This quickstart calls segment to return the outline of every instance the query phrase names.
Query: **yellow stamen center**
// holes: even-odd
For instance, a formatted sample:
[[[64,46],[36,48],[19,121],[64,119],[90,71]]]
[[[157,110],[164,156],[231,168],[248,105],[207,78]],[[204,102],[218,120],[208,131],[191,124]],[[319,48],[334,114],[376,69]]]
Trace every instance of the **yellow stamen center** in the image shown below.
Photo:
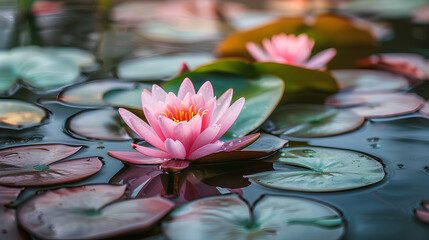
[[[181,101],[181,106],[178,110],[176,106],[168,106],[161,114],[177,123],[184,121],[189,122],[194,116],[198,115],[202,117],[207,113],[207,110],[202,110],[202,107],[198,108],[198,104],[194,105],[196,106],[190,105],[188,109],[187,107],[186,110],[183,105],[183,101]]]

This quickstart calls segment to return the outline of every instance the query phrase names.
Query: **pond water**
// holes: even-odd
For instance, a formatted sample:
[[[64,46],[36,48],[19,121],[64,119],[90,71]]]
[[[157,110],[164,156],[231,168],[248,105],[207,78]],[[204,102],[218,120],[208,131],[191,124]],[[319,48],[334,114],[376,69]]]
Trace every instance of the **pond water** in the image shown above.
[[[164,196],[180,204],[203,197],[228,193],[238,193],[252,205],[264,194],[304,197],[323,202],[340,212],[344,220],[345,231],[344,238],[349,240],[366,239],[412,239],[421,240],[429,238],[429,226],[418,220],[414,214],[414,208],[420,208],[421,201],[429,201],[428,181],[429,177],[429,118],[420,113],[416,112],[396,117],[367,119],[362,126],[350,132],[328,137],[304,138],[283,137],[289,140],[287,147],[312,146],[351,150],[366,154],[382,162],[386,174],[382,181],[366,187],[336,192],[306,192],[278,190],[259,185],[244,176],[279,168],[278,163],[247,161],[229,165],[203,164],[190,168],[188,172],[180,174],[164,174],[155,166],[147,166],[135,169],[108,155],[106,151],[131,151],[130,143],[140,143],[139,139],[134,140],[112,141],[92,139],[76,135],[69,127],[70,118],[81,111],[92,109],[113,109],[108,106],[77,106],[59,101],[57,97],[61,90],[35,92],[22,86],[17,92],[1,99],[18,99],[37,104],[47,109],[49,117],[38,126],[20,130],[1,128],[0,133],[0,149],[24,145],[59,143],[85,147],[68,159],[72,159],[96,156],[100,157],[104,165],[98,173],[86,179],[63,185],[68,187],[102,183],[131,183],[139,178],[138,171],[151,174],[151,181],[160,174],[162,179],[149,185],[139,185],[140,189],[132,189],[127,192],[127,196],[151,197],[157,195],[157,189],[164,187]],[[130,26],[117,24],[105,24],[90,11],[95,5],[81,1],[80,4],[63,5],[66,10],[61,13],[42,15],[35,18],[39,27],[36,31],[39,40],[48,46],[72,46],[89,50],[100,58],[97,66],[83,73],[80,82],[104,79],[116,79],[118,75],[118,63],[127,58],[161,56],[167,53],[200,53],[211,54],[218,39],[196,43],[172,43],[149,40],[138,36]],[[398,52],[416,52],[429,55],[427,25],[412,23],[409,18],[384,18],[377,19],[390,23],[395,33],[394,37],[382,43],[379,51]],[[59,185],[45,187],[28,187],[22,192],[17,201],[10,205],[14,209],[40,190],[57,189]],[[153,239],[162,239],[157,230],[134,234],[129,239],[145,239],[153,234]],[[427,99],[428,88],[425,82],[410,90]],[[19,44],[12,41],[3,41],[0,47],[9,48]],[[1,41],[11,35],[5,31],[0,31]],[[185,184],[186,188],[177,187],[177,181]],[[423,34],[410,34],[411,31],[423,31]],[[154,79],[151,83],[161,83],[160,79]],[[266,160],[279,157],[277,153]],[[403,35],[412,36],[404,40]],[[163,69],[157,69],[159,76]],[[139,193],[143,186],[143,192]]]

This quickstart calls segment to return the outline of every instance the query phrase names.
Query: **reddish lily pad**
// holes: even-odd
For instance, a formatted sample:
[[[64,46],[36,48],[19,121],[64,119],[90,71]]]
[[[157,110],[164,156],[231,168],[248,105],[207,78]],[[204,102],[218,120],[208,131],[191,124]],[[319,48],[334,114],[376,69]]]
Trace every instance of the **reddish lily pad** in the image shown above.
[[[134,87],[135,83],[126,82],[122,82],[117,80],[102,80],[98,81],[93,81],[78,85],[70,87],[66,89],[59,94],[58,99],[69,104],[76,105],[80,105],[99,106],[108,105],[103,100],[103,94],[108,91],[114,89],[129,89]]]
[[[14,209],[10,209],[0,205],[0,239],[5,240],[25,240],[30,239],[23,231],[18,228],[18,225],[16,219],[16,214]]]
[[[36,126],[40,124],[48,115],[46,110],[34,104],[25,102],[20,100],[10,99],[0,99],[0,128],[4,128],[21,129]]]
[[[102,168],[102,163],[98,157],[93,157],[77,159],[59,162],[58,161],[67,157],[77,152],[82,147],[74,147],[57,144],[51,144],[49,145],[36,145],[16,147],[0,150],[0,184],[11,186],[39,186],[59,184],[75,181],[88,177],[98,172]]]
[[[24,188],[17,188],[2,186],[0,184],[0,205],[8,204],[15,201],[16,199],[20,193]]]
[[[70,188],[63,188],[46,192],[43,194],[35,196],[20,206],[17,211],[18,221],[23,228],[35,236],[42,239],[102,239],[136,231],[148,229],[158,222],[165,215],[173,208],[174,204],[167,200],[160,198],[139,199],[116,202],[124,193],[126,186],[98,185],[85,186]]]
[[[224,195],[222,196],[208,197],[191,202],[180,207],[171,213],[169,218],[163,222],[162,229],[167,238],[172,240],[223,239],[321,239],[340,239],[343,235],[345,231],[345,225],[343,221],[342,216],[337,210],[323,203],[313,200],[299,197],[285,196],[275,196],[265,195],[260,199],[251,207],[242,199],[236,195]]]
[[[372,70],[335,70],[331,72],[337,80],[340,88],[345,89],[349,89],[354,92],[372,92],[387,91],[396,90],[404,88],[408,86],[408,82],[406,78],[388,72]]]
[[[423,222],[429,224],[429,203],[427,202],[422,202],[421,205],[422,205],[424,209],[415,209],[415,214],[418,219]]]
[[[251,180],[266,187],[284,190],[289,190],[311,192],[326,192],[347,190],[375,184],[383,179],[385,174],[382,164],[376,160],[364,154],[356,152],[336,149],[321,148],[313,147],[296,147],[292,148],[283,148],[279,158],[274,159],[274,162],[281,164],[276,170],[259,173],[248,176]]]
[[[420,113],[425,114],[423,115],[429,116],[429,101],[427,101],[423,104],[425,105],[420,109]]]
[[[383,117],[400,115],[415,112],[424,106],[424,99],[415,94],[409,93],[382,93],[372,94],[356,93],[352,94],[342,93],[343,94],[338,94],[331,97],[326,100],[326,104],[333,106],[350,106],[349,110],[362,117]]]
[[[276,128],[272,133],[291,137],[306,138],[331,136],[348,132],[356,129],[364,123],[364,119],[349,111],[345,110],[336,109],[324,106],[316,105],[291,105],[289,106],[281,107],[273,113],[270,117]]]
[[[75,115],[69,120],[68,124],[68,128],[74,133],[80,136],[87,138],[105,140],[117,141],[126,140],[130,140],[131,138],[127,133],[126,129],[121,123],[121,119],[117,110],[108,108],[110,109],[106,109],[90,110],[83,111]]]

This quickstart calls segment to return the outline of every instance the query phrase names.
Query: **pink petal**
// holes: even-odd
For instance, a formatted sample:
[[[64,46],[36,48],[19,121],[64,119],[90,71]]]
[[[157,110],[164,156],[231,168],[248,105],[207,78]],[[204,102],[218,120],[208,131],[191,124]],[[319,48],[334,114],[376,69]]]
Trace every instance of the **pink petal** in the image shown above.
[[[152,87],[152,93],[153,99],[154,97],[156,101],[160,101],[164,102],[167,96],[167,93],[159,86],[155,84]]]
[[[172,157],[170,158],[180,159],[184,159],[186,156],[186,152],[185,148],[181,142],[177,140],[176,141],[172,139],[168,138],[165,142],[165,147],[168,152]]]
[[[174,131],[174,135],[177,137],[174,139],[180,141],[183,145],[185,149],[185,150],[187,153],[190,149],[195,139],[194,137],[193,139],[193,131],[192,133],[190,124],[187,123],[189,122],[180,122],[175,126]]]
[[[323,67],[335,56],[337,51],[335,49],[331,48],[330,48],[319,53],[314,56],[307,62],[306,67],[314,69],[319,69]]]
[[[281,55],[279,55],[277,51],[273,46],[270,40],[268,39],[264,39],[263,42],[262,41],[265,51],[267,52],[271,59],[270,60],[277,62],[286,62],[284,58],[281,57]]]
[[[177,76],[178,75],[179,75],[190,72],[190,68],[189,67],[186,63],[187,62],[182,62],[179,68]]]
[[[151,157],[166,159],[171,159],[172,157],[171,155],[165,152],[157,150],[157,149],[150,148],[134,144],[131,144],[134,149],[144,155]]]
[[[215,143],[205,145],[191,153],[186,159],[193,160],[209,155],[218,151],[222,148],[223,144],[224,143],[220,141],[216,141]]]
[[[160,127],[165,137],[165,138],[169,138],[176,139],[175,136],[174,129],[177,124],[177,123],[170,119],[164,116],[159,116],[158,120],[159,124]]]
[[[146,118],[146,119],[152,128],[160,139],[161,141],[165,141],[166,138],[165,137],[159,125],[159,123],[157,119],[153,113],[148,109],[145,107],[143,107],[143,111]]]
[[[216,137],[218,139],[228,130],[238,117],[244,105],[245,101],[243,97],[239,99],[233,104],[231,106],[228,110],[222,117],[219,121],[220,122],[217,123],[221,125],[221,129]]]
[[[207,102],[214,97],[214,94],[212,85],[210,81],[206,81],[200,88],[197,93],[199,95],[203,96],[203,97],[206,103]]]
[[[142,106],[148,106],[152,109],[156,105],[158,101],[154,98],[152,97],[152,93],[147,89],[145,88],[143,91],[141,96],[142,100]]]
[[[168,160],[160,158],[153,157],[147,156],[141,153],[137,152],[116,151],[109,151],[108,154],[113,157],[129,163],[138,164],[158,164],[163,163]]]
[[[253,42],[247,42],[246,45],[246,47],[248,51],[255,60],[262,62],[266,61],[270,61],[270,57],[265,53],[261,47]]]
[[[219,139],[215,139],[221,127],[217,124],[214,124],[205,129],[195,140],[191,148],[190,153],[191,153],[197,149],[198,149],[203,146],[211,143],[214,141],[218,140]]]
[[[164,150],[164,143],[151,127],[141,119],[126,109],[120,108],[119,111],[120,114],[123,119],[128,126],[141,137],[153,146],[159,149]]]
[[[165,162],[161,164],[161,168],[175,172],[182,170],[188,167],[190,163],[189,161],[185,160],[179,160],[173,159],[175,160],[170,160]]]
[[[224,142],[222,149],[222,151],[226,151],[227,152],[239,149],[248,145],[256,140],[260,135],[260,133],[255,133],[257,134],[254,134],[246,136],[228,141]]]
[[[228,109],[232,99],[233,94],[233,90],[234,89],[230,88],[216,101],[216,109],[215,109],[210,122],[210,125],[217,123],[219,120],[224,114]]]
[[[193,84],[189,78],[185,78],[182,83],[179,89],[177,97],[181,100],[183,100],[187,93],[189,93],[193,95],[195,94],[195,90]]]

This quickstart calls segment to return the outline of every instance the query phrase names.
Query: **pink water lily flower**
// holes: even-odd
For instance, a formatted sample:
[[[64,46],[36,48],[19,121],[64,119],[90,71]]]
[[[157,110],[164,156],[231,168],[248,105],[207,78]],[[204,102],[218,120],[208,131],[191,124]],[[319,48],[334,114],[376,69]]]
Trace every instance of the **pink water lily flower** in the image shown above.
[[[157,164],[161,163],[164,168],[182,169],[188,166],[189,162],[220,151],[232,151],[242,147],[254,141],[259,135],[243,137],[239,142],[235,139],[227,142],[223,142],[219,140],[230,127],[238,117],[245,102],[244,98],[240,98],[230,106],[233,90],[229,89],[218,99],[214,96],[213,87],[209,81],[205,82],[196,94],[191,79],[185,78],[181,85],[177,95],[171,92],[167,93],[158,85],[153,85],[152,92],[146,89],[142,92],[142,104],[147,123],[126,109],[120,108],[119,113],[127,125],[142,138],[155,148],[132,144],[132,147],[138,152],[109,151],[110,155],[127,162],[138,164]]]
[[[271,41],[267,38],[262,41],[263,49],[257,44],[253,42],[248,42],[246,45],[247,49],[252,56],[252,57],[261,62],[275,62],[303,67],[313,69],[322,69],[336,54],[336,50],[332,48],[323,51],[310,58],[311,53],[314,46],[314,40],[309,38],[306,34],[300,34],[298,37],[292,34],[288,35],[284,34],[274,35]]]

